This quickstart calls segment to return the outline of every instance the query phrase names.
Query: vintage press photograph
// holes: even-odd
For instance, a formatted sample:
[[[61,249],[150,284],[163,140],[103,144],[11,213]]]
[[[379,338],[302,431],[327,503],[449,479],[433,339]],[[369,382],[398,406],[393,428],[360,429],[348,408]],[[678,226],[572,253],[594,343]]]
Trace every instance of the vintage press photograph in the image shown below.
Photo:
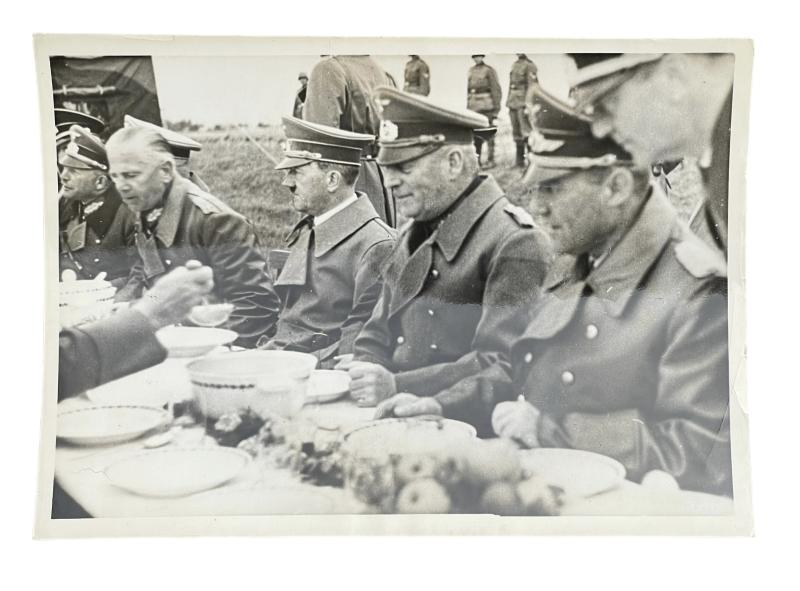
[[[745,41],[665,42],[566,42],[527,40],[350,40],[280,40],[176,38],[158,44],[139,39],[41,36],[36,39],[46,171],[49,371],[44,406],[37,536],[127,535],[114,524],[142,519],[144,533],[171,535],[179,523],[199,523],[203,533],[387,533],[395,515],[418,516],[391,526],[392,533],[500,533],[510,533],[749,533],[750,509],[746,420],[733,379],[744,362],[743,315],[732,295],[742,294],[744,166],[752,47]]]

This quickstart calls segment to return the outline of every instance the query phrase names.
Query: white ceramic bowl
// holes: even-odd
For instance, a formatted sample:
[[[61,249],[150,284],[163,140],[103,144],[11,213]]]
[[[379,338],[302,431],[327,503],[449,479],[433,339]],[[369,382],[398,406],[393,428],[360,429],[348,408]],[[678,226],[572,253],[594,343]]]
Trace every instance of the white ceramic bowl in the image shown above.
[[[170,357],[195,357],[203,355],[220,346],[233,342],[238,336],[236,332],[227,329],[196,327],[184,327],[170,326],[157,331],[156,336],[163,347],[167,350]]]
[[[391,455],[403,455],[413,453],[423,453],[458,448],[476,441],[476,430],[472,425],[459,421],[440,418],[423,419],[419,418],[402,419],[394,418],[377,420],[354,428],[345,435],[344,448],[350,456],[357,458],[385,458]]]
[[[108,317],[112,312],[116,290],[109,282],[102,280],[79,280],[59,283],[59,312],[61,327],[69,327]]]
[[[317,358],[310,354],[282,351],[247,351],[203,358],[189,363],[187,367],[194,395],[201,412],[207,417],[216,418],[229,413],[241,413],[248,409],[260,414],[266,411],[276,412],[275,407],[282,412],[291,412],[298,396],[302,406],[309,377],[317,363]]]

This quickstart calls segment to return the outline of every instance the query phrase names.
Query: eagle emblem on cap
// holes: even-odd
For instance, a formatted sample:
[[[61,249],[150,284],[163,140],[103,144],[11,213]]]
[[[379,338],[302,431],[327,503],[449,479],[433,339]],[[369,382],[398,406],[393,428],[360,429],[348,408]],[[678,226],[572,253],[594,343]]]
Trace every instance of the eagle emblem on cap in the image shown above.
[[[398,135],[398,126],[391,121],[387,120],[382,120],[380,126],[380,132],[379,134],[380,140],[387,141],[391,141],[397,139]]]

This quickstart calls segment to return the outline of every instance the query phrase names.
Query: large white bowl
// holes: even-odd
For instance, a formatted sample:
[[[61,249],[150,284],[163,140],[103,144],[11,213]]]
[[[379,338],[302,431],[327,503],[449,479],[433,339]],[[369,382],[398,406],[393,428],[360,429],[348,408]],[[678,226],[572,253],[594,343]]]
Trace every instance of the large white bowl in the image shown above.
[[[170,326],[159,330],[156,334],[157,339],[168,352],[169,357],[195,357],[203,355],[222,345],[226,345],[234,341],[239,335],[235,332],[227,329],[196,327],[184,327]]]
[[[413,453],[424,453],[450,449],[455,450],[476,441],[476,430],[472,425],[454,420],[439,418],[411,418],[405,419],[392,418],[373,421],[355,428],[345,434],[344,449],[351,456],[357,458],[386,458],[391,455],[403,455]]]
[[[202,413],[207,417],[216,418],[228,413],[241,413],[249,409],[259,414],[275,411],[274,406],[291,410],[296,404],[298,398],[302,406],[309,378],[317,363],[317,357],[305,353],[281,351],[247,351],[203,358],[192,362],[187,366],[194,396]]]
[[[59,283],[59,313],[61,327],[69,327],[104,318],[112,313],[116,288],[106,281],[102,280],[77,280]]]

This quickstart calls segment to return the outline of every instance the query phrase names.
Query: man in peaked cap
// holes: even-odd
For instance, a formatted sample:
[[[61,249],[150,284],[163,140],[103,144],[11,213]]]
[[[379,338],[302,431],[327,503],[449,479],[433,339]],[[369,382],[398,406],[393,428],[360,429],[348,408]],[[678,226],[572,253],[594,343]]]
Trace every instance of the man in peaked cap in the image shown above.
[[[287,237],[290,254],[274,285],[283,303],[275,335],[264,347],[270,349],[280,349],[314,353],[324,362],[336,354],[352,354],[353,341],[372,312],[380,292],[380,266],[393,247],[396,232],[381,220],[367,196],[354,188],[359,172],[362,149],[375,141],[372,135],[354,133],[311,123],[292,117],[283,117],[287,146],[284,158],[275,168],[286,173],[283,184],[291,193],[293,207],[304,216]]]
[[[68,133],[70,140],[59,159],[61,186],[59,205],[59,225],[60,233],[59,264],[60,272],[70,269],[81,279],[93,279],[101,272],[106,272],[106,280],[117,286],[124,283],[137,255],[133,246],[134,220],[130,212],[124,207],[109,176],[109,167],[105,147],[100,139],[85,128],[73,124]]]
[[[362,406],[380,403],[376,416],[435,414],[471,422],[484,434],[491,428],[485,418],[496,401],[490,376],[509,379],[507,350],[524,328],[526,314],[536,298],[551,256],[547,239],[523,210],[510,204],[493,177],[481,174],[473,144],[475,132],[489,125],[485,117],[470,111],[445,109],[423,97],[385,87],[376,90],[375,99],[382,109],[379,162],[385,167],[387,182],[397,201],[398,211],[411,221],[401,229],[397,245],[384,266],[382,292],[374,313],[355,342],[355,360],[349,367],[352,394]]]
[[[57,147],[65,147],[70,141],[70,128],[75,125],[80,126],[88,130],[94,135],[99,136],[105,131],[106,127],[105,123],[100,119],[82,112],[70,109],[60,108],[54,108],[54,117],[56,129],[56,139]]]
[[[488,117],[489,125],[494,125],[501,108],[502,91],[497,74],[495,69],[484,62],[485,54],[476,54],[471,56],[475,63],[470,69],[468,74],[467,103],[467,108]],[[480,164],[483,144],[486,143],[488,147],[487,157],[484,168],[491,168],[495,166],[494,155],[494,136],[485,139],[476,135],[475,144]]]
[[[731,477],[728,408],[727,330],[725,262],[720,253],[692,233],[657,186],[649,182],[649,169],[637,166],[631,155],[611,138],[595,138],[586,119],[541,91],[532,96],[536,126],[541,135],[525,178],[533,192],[533,208],[552,237],[555,250],[561,255],[547,277],[543,294],[535,304],[528,327],[510,352],[514,370],[513,393],[524,395],[524,401],[501,402],[494,411],[492,421],[495,432],[526,447],[563,447],[593,451],[618,459],[626,468],[628,477],[638,481],[654,469],[669,473],[684,488],[715,493],[730,493]]]
[[[209,187],[194,171],[190,170],[190,159],[192,151],[199,151],[203,148],[200,143],[186,136],[172,130],[170,130],[146,121],[137,119],[129,115],[124,115],[124,127],[145,127],[158,132],[169,145],[171,151],[174,157],[177,172],[183,177],[189,180],[205,192],[209,192]]]
[[[732,54],[574,54],[578,70],[573,83],[573,92],[578,108],[593,118],[593,132],[600,136],[611,135],[632,153],[637,162],[643,166],[690,157],[704,165],[704,175],[708,196],[705,206],[692,222],[693,230],[725,251],[727,246],[727,206],[733,73],[734,60]]]
[[[214,196],[204,191],[177,173],[171,147],[159,132],[145,127],[127,127],[119,130],[110,137],[107,146],[111,177],[124,203],[135,215],[135,242],[139,258],[133,268],[126,284],[117,294],[117,300],[124,301],[138,298],[166,273],[190,260],[196,260],[212,269],[214,285],[213,298],[234,304],[235,308],[225,327],[238,332],[237,343],[243,346],[253,346],[261,336],[271,334],[277,319],[280,303],[267,270],[267,264],[251,222]]]
[[[370,55],[328,55],[315,65],[311,73],[302,115],[304,120],[357,133],[369,134],[377,139],[379,120],[370,96],[375,88],[382,85],[395,85],[393,80]],[[392,227],[396,227],[395,206],[384,184],[382,171],[374,158],[375,142],[362,151],[362,168],[356,188],[367,195],[381,218]]]

